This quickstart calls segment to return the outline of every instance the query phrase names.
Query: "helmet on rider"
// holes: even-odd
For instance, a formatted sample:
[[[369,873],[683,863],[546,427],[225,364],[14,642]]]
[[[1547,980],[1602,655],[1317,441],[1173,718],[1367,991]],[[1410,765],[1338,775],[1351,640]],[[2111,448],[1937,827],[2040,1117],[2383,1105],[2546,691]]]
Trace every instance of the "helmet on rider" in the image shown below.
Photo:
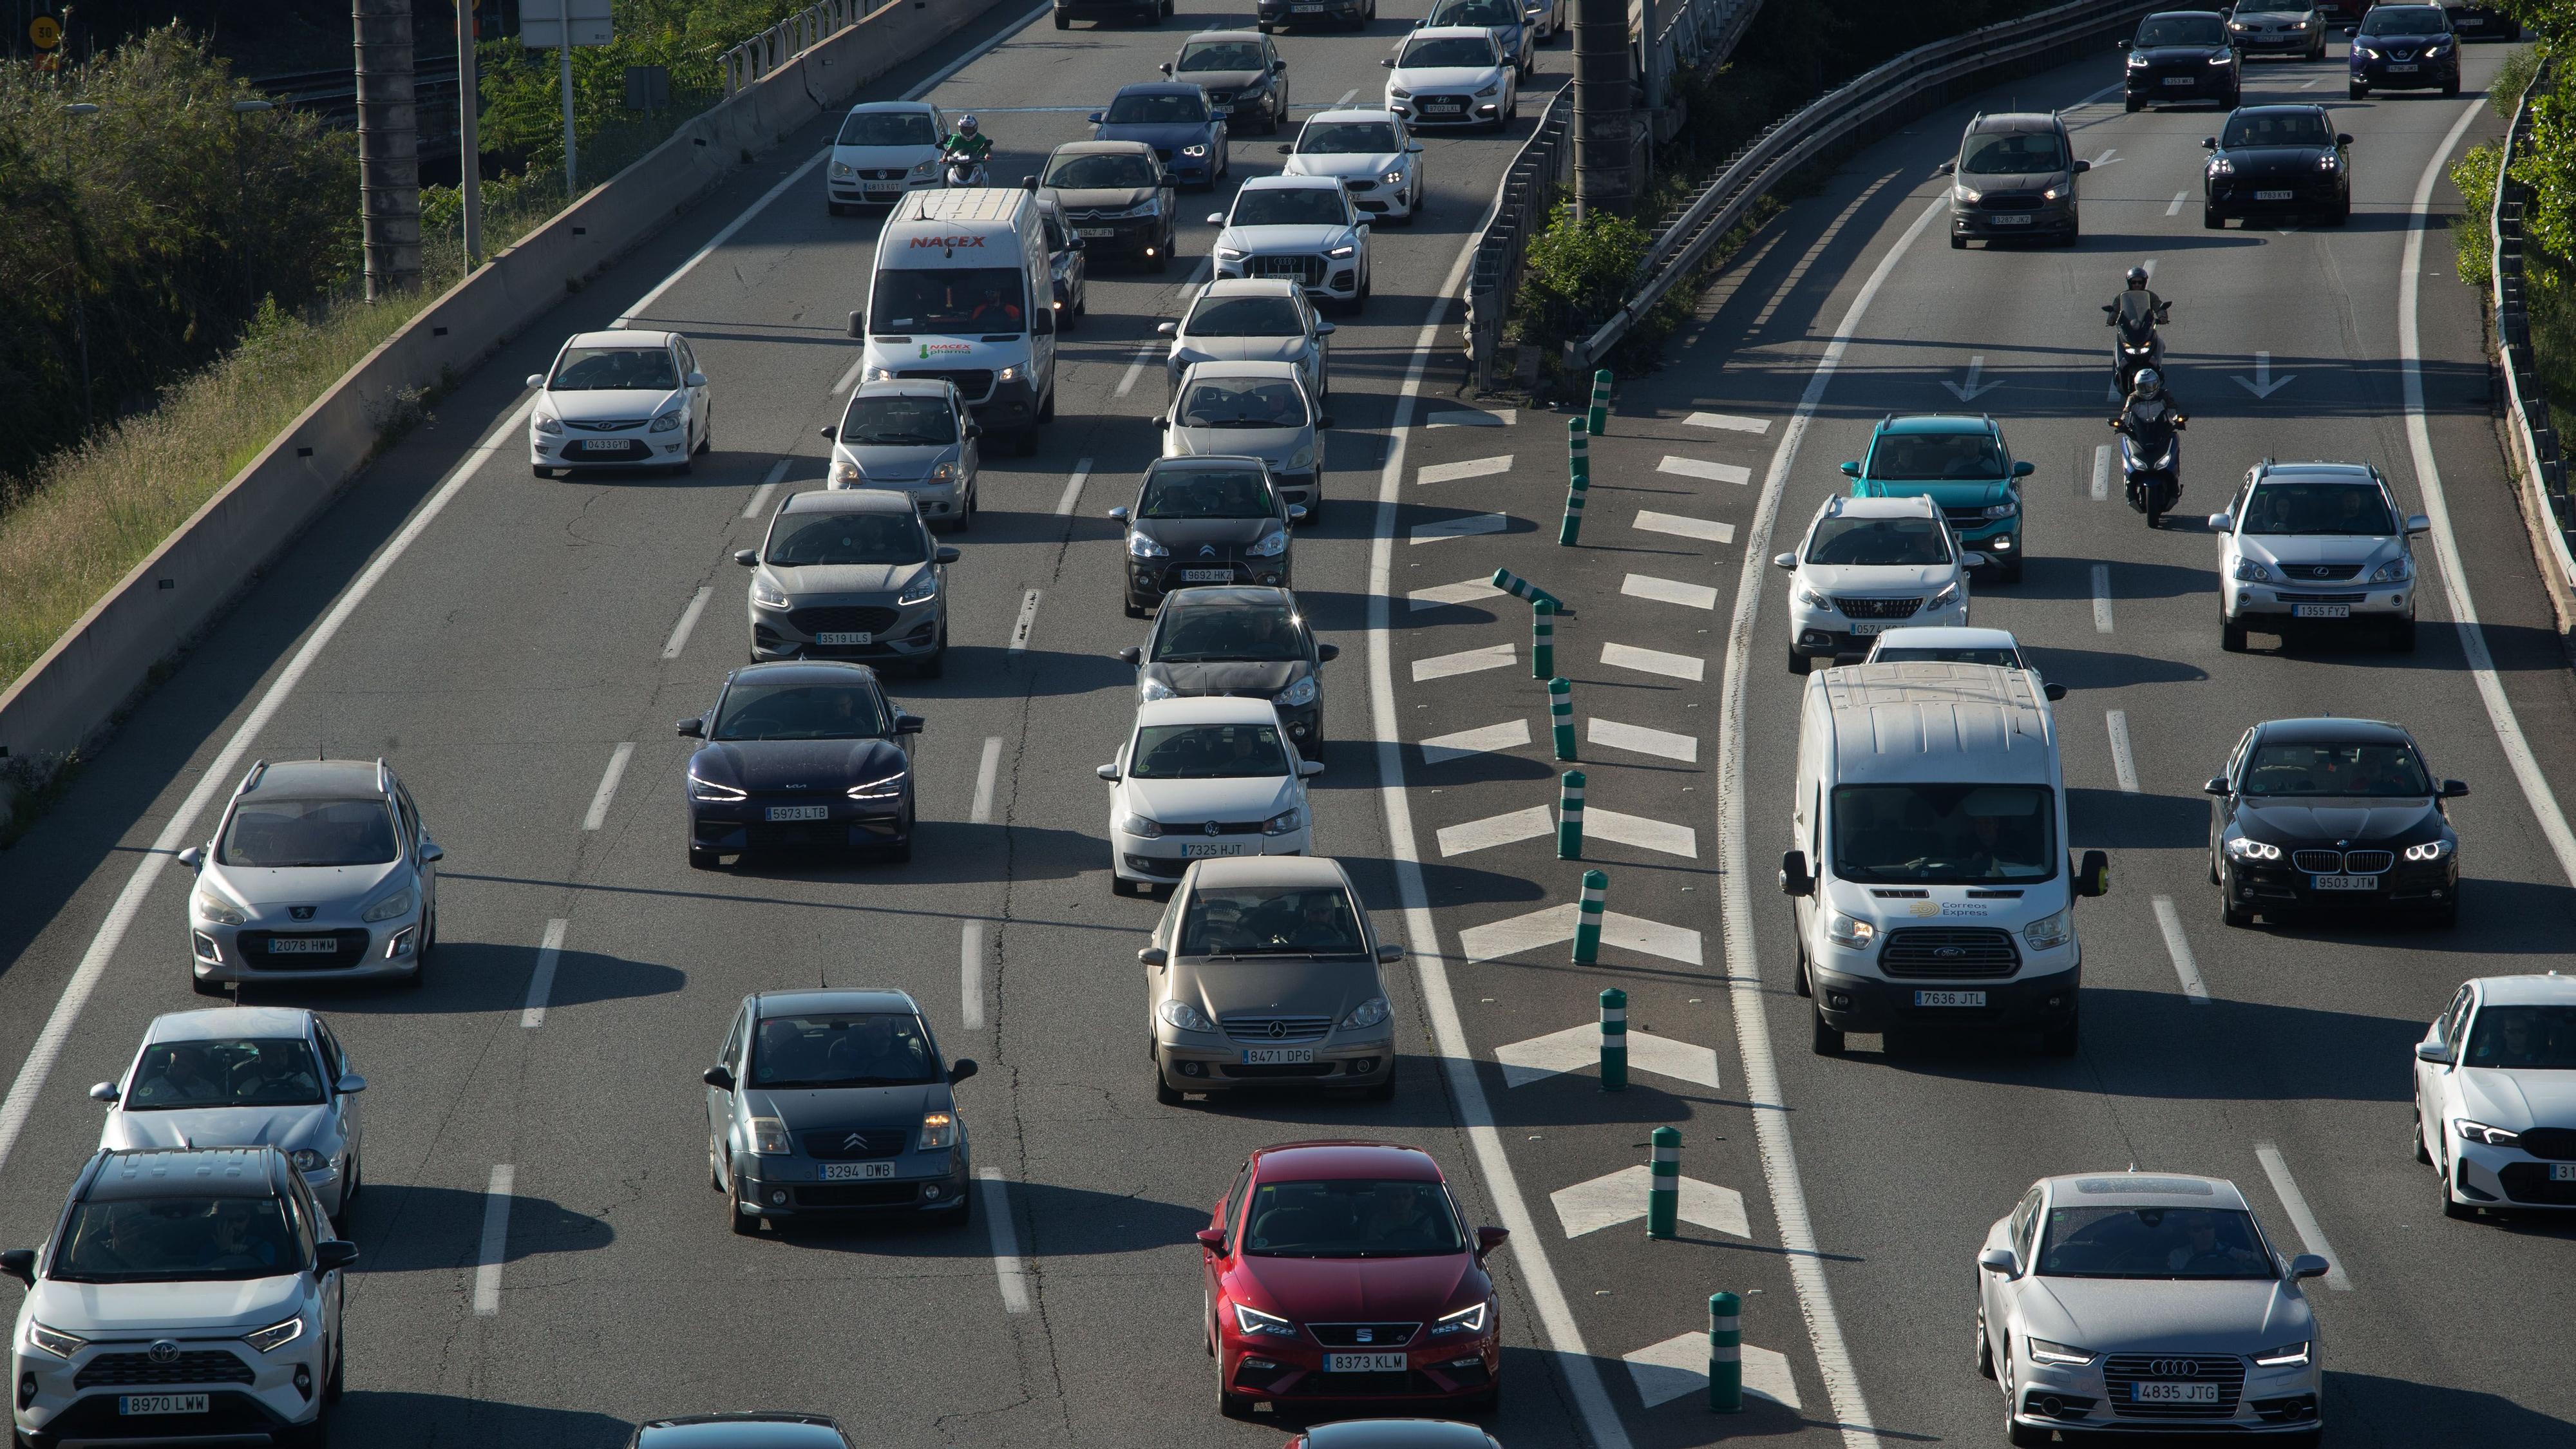
[[[2149,275],[2143,266],[2133,266],[2126,272],[2126,287],[2131,290],[2145,289],[2149,280]],[[971,125],[967,129],[972,130]]]
[[[962,117],[958,123],[958,129],[961,135],[970,136],[977,134],[979,128],[977,118],[970,114]],[[2143,279],[2143,272],[2135,272],[2133,275]]]
[[[2135,377],[2135,387],[2138,394],[2151,401],[2160,395],[2162,388],[2162,380],[2159,372],[2151,367],[2140,371]]]

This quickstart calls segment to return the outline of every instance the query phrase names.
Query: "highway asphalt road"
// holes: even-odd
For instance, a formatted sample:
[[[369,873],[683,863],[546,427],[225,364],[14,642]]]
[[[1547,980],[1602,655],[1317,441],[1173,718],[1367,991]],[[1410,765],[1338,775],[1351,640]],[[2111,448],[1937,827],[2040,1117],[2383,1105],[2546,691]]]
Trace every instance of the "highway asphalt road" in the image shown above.
[[[826,128],[781,148],[462,385],[270,573],[0,864],[0,1057],[16,1076],[0,1130],[0,1241],[38,1240],[97,1127],[84,1087],[119,1070],[151,1015],[186,1008],[183,875],[153,853],[203,838],[205,801],[258,756],[383,754],[403,772],[447,854],[437,975],[423,992],[314,992],[374,1085],[342,1443],[611,1446],[643,1416],[756,1405],[836,1413],[864,1444],[1089,1445],[1277,1442],[1279,1426],[1221,1421],[1199,1341],[1195,1229],[1249,1147],[1347,1134],[1421,1144],[1445,1163],[1476,1221],[1505,1224],[1506,1444],[1691,1445],[1739,1434],[1857,1444],[1999,1440],[1996,1395],[1969,1370],[1970,1256],[1986,1223],[2040,1173],[2136,1163],[2234,1175],[2285,1240],[2312,1226],[2351,1287],[2321,1292],[2337,1443],[2570,1443],[2559,1311],[2570,1240],[2553,1225],[2448,1223],[2404,1148],[2406,1044],[2464,974],[2556,962],[2569,885],[2455,635],[2435,627],[2411,660],[2329,645],[2224,657],[2216,646],[2210,540],[2093,498],[2104,335],[2094,310],[2132,259],[2155,257],[2190,434],[2191,509],[2262,454],[2375,458],[2417,499],[2440,460],[2452,587],[2474,593],[2497,687],[2541,768],[2565,755],[2569,690],[2489,431],[2474,296],[2453,281],[2437,208],[2420,253],[2422,445],[2411,435],[2398,321],[2420,177],[2495,125],[2468,97],[2337,104],[2361,176],[2347,229],[2205,233],[2182,207],[2212,116],[2077,109],[2089,237],[2073,252],[1949,252],[1923,222],[1966,103],[1890,136],[1772,226],[1710,296],[1667,372],[1630,384],[1598,458],[1583,548],[1555,547],[1563,418],[1455,401],[1456,363],[1425,348],[1511,142],[1433,139],[1431,214],[1378,237],[1376,298],[1337,335],[1327,513],[1298,543],[1300,598],[1336,643],[1316,831],[1416,956],[1391,978],[1407,1052],[1394,1105],[1290,1098],[1158,1108],[1143,1067],[1140,941],[1158,907],[1110,895],[1098,781],[1132,706],[1112,507],[1155,451],[1152,323],[1173,316],[1188,277],[1098,276],[1040,454],[991,460],[959,565],[948,677],[891,686],[925,717],[921,850],[909,866],[763,862],[709,875],[682,863],[679,719],[744,651],[739,568],[779,490],[817,486],[875,221],[825,217],[811,161]],[[1976,399],[2035,462],[2029,581],[1979,597],[1977,621],[2014,627],[2058,682],[2078,841],[2114,851],[2114,895],[2082,912],[2089,967],[2083,1055],[2047,1064],[1987,1043],[1810,1059],[1772,874],[1795,718],[1767,537],[1796,531],[1881,410],[1945,408],[1979,356]],[[742,992],[811,982],[904,986],[983,1074],[960,1091],[989,1193],[971,1230],[731,1236],[707,1183],[698,1073]],[[2400,717],[2478,794],[2458,806],[2471,889],[2454,933],[2221,928],[2200,872],[2198,782],[2252,719],[2325,710]],[[715,385],[715,453],[689,478],[530,479],[517,384],[569,330],[609,323],[685,266],[632,320],[690,334]],[[972,55],[934,94],[988,118],[1012,176],[1219,11],[1189,11],[1156,29],[983,26],[921,68]],[[1599,967],[1570,967],[1562,937],[1578,871],[1528,830],[1556,792],[1523,608],[1466,586],[1504,564],[1568,597],[1556,662],[1576,683],[1596,863],[1612,875],[1612,940]],[[1377,93],[1377,56],[1418,8],[1390,4],[1371,35],[1283,37],[1302,105]],[[1716,1420],[1698,1402],[1706,1294],[1746,1293],[1748,1413]],[[1683,1240],[1647,1244],[1633,1172],[1660,1124],[1685,1133]],[[1628,990],[1636,1082],[1609,1096],[1585,1066],[1597,992]],[[2117,78],[2108,53],[1981,100],[2077,105]],[[2334,69],[2262,67],[2248,95],[2293,94]],[[2184,997],[2168,934],[2187,947],[2210,1004]],[[1276,169],[1265,138],[1237,143],[1238,177]],[[1534,101],[1567,69],[1562,44],[1544,53]],[[2254,397],[2256,352],[2289,384]]]

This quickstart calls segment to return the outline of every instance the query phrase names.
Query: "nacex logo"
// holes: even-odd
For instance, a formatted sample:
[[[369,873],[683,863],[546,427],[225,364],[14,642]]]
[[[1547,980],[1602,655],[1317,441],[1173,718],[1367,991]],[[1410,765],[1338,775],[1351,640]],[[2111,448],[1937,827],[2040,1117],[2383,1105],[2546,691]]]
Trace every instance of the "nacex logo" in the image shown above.
[[[981,236],[916,236],[910,243],[915,248],[934,248],[951,249],[965,247],[983,247],[985,239]]]

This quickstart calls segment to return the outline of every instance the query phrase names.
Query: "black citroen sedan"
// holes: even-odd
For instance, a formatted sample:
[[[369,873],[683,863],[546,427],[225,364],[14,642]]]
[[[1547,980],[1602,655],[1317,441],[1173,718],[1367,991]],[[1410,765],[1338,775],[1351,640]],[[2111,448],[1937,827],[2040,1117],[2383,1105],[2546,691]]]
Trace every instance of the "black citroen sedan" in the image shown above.
[[[1281,587],[1197,587],[1170,595],[1159,610],[1147,645],[1122,648],[1117,657],[1137,668],[1137,704],[1178,697],[1241,696],[1270,698],[1303,757],[1312,759],[1323,736],[1322,665],[1338,657],[1338,646],[1318,642],[1293,593]]]
[[[2230,926],[2250,925],[2255,917],[2316,908],[2409,912],[2444,926],[2456,922],[2459,895],[2458,838],[2442,802],[2468,794],[2466,783],[2430,777],[2416,742],[2403,727],[2383,722],[2329,717],[2270,721],[2251,728],[2231,754],[2227,772],[2206,782],[2212,805],[2210,876],[2220,893],[2223,919]]]
[[[2175,11],[2147,15],[2134,38],[2118,43],[2127,54],[2125,73],[2125,109],[2133,113],[2144,107],[2189,102],[2215,102],[2223,109],[2234,109],[2240,102],[2243,57],[2233,45],[2224,16],[2214,11]]]
[[[1304,517],[1304,508],[1286,503],[1262,459],[1248,456],[1198,455],[1157,460],[1145,473],[1135,505],[1112,508],[1107,515],[1126,527],[1126,578],[1122,597],[1128,617],[1142,617],[1169,593],[1199,585],[1291,585],[1292,521]]]
[[[704,741],[687,765],[688,859],[693,868],[712,869],[723,854],[805,849],[880,851],[899,862],[911,858],[916,812],[909,746],[924,722],[884,696],[873,668],[845,662],[787,662],[747,666],[729,673],[715,702],[704,714],[677,722],[678,734]]]
[[[2337,132],[2323,106],[2286,104],[2243,107],[2231,113],[2218,137],[2205,138],[2203,146],[2211,152],[2204,174],[2204,226],[2218,230],[2231,218],[2293,215],[2311,217],[2328,225],[2341,225],[2350,218],[2351,192],[2348,148],[2354,138]]]

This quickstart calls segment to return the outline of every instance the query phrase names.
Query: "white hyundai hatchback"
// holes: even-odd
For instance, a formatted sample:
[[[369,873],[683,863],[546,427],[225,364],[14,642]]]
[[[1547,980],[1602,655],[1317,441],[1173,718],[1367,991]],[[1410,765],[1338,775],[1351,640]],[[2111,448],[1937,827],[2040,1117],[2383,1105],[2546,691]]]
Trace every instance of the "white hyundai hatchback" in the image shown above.
[[[1114,893],[1177,884],[1191,861],[1220,857],[1309,854],[1311,838],[1306,782],[1325,768],[1298,756],[1270,699],[1229,696],[1191,696],[1140,704],[1133,732],[1115,762],[1098,767],[1098,777],[1109,783]]]
[[[1384,107],[1416,128],[1439,125],[1484,126],[1500,130],[1517,117],[1517,69],[1514,59],[1503,53],[1488,30],[1479,26],[1443,26],[1413,30],[1403,41],[1399,53],[1380,62],[1392,72],[1384,87]]]
[[[687,474],[694,456],[711,448],[708,383],[687,340],[678,333],[615,330],[576,334],[566,342],[548,372],[528,376],[526,386],[539,390],[531,409],[528,436],[532,471],[539,479],[594,468],[651,466]]]
[[[2474,1217],[2478,1209],[2576,1208],[2576,979],[2553,972],[2468,980],[2414,1050],[2415,1156],[2437,1170],[2443,1211],[2453,1218]]]
[[[1788,667],[1791,674],[1807,674],[1813,662],[1865,653],[1877,635],[1898,626],[1961,627],[1969,622],[1969,571],[1987,563],[1984,554],[1962,550],[1930,497],[1857,498],[1833,495],[1823,502],[1798,550],[1776,555],[1774,565],[1790,574]]]

